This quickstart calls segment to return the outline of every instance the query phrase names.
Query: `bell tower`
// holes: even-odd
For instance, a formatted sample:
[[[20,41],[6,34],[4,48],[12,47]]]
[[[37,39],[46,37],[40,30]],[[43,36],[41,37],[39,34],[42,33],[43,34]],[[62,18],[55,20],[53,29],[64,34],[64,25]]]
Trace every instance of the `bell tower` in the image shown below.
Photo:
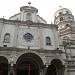
[[[54,20],[55,25],[57,25],[58,26],[58,33],[59,33],[59,37],[62,39],[62,44],[64,40],[68,42],[62,45],[64,45],[66,44],[66,46],[68,46],[68,50],[70,48],[72,52],[68,52],[71,53],[72,55],[75,55],[75,51],[74,50],[75,49],[75,21],[74,21],[74,16],[72,15],[72,12],[69,9],[66,8],[62,8],[62,7],[58,10],[55,12],[54,17],[55,20]],[[68,45],[69,45],[69,46]]]
[[[63,8],[61,7],[60,9],[55,12],[54,16],[55,20],[54,21],[55,25],[59,26],[58,27],[58,30],[60,34],[61,39],[62,39],[66,38],[70,40],[71,44],[75,44],[74,41],[75,43],[75,27],[74,16],[73,16],[71,11],[69,9],[65,8]]]

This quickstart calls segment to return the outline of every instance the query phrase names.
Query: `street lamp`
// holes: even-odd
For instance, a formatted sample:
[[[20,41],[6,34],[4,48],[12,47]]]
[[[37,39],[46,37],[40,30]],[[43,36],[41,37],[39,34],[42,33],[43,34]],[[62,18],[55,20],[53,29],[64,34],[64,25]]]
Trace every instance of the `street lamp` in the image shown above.
[[[66,58],[68,61],[68,57],[66,48],[69,46],[70,46],[70,39],[68,37],[64,37],[63,40],[62,44],[63,44],[65,52]]]

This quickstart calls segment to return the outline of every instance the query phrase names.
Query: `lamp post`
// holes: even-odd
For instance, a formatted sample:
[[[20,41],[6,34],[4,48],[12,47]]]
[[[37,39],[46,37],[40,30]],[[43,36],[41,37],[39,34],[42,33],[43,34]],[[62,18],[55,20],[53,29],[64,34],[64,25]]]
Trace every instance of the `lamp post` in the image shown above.
[[[65,52],[66,58],[68,60],[67,50],[66,49],[67,45],[66,41],[63,41],[64,44],[63,44]]]
[[[63,39],[63,44],[65,52],[66,58],[68,60],[67,50],[66,50],[69,45],[70,47],[70,39],[66,37]]]

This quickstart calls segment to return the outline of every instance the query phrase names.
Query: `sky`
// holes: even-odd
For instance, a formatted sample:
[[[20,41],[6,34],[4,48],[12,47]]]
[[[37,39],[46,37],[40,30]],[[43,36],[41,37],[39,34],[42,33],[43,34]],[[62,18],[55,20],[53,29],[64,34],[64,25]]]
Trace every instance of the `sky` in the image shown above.
[[[38,15],[40,16],[47,21],[48,25],[49,24],[52,22],[54,22],[54,15],[57,10],[61,8],[58,6],[62,6],[62,8],[69,8],[67,9],[71,10],[72,13],[75,17],[75,0],[0,0],[0,18],[3,18],[3,15],[5,19],[10,19],[8,18],[20,12],[20,7],[24,6],[28,6],[28,2],[31,2],[31,6],[32,6],[38,9]]]

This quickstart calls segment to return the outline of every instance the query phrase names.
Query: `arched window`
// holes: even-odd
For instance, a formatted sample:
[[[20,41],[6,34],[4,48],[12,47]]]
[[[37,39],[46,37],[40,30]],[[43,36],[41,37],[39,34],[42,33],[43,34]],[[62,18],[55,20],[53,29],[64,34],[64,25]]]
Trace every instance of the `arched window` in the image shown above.
[[[65,45],[69,45],[70,43],[69,37],[68,36],[64,36],[66,37],[63,37],[63,41],[62,44]]]
[[[4,35],[4,42],[6,43],[10,43],[10,35],[11,34],[7,33]]]
[[[60,21],[63,21],[63,17],[60,17]]]
[[[26,18],[26,20],[31,20],[32,18],[30,13],[27,13]]]
[[[59,15],[63,14],[61,13],[63,12],[59,12]]]
[[[66,28],[70,27],[69,24],[66,24]]]
[[[70,14],[68,13],[70,12],[66,11],[67,14]]]
[[[63,37],[63,40],[68,40],[69,38],[70,37],[67,36]]]
[[[50,37],[46,37],[46,45],[51,45],[51,42]]]

